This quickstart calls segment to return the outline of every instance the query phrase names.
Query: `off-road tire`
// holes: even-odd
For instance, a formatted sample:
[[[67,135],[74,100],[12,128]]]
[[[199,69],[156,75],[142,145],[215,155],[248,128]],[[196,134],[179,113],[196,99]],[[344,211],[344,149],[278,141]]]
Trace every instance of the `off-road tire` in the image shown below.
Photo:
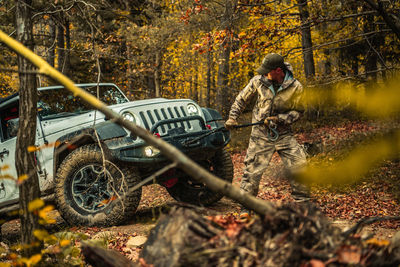
[[[106,226],[117,225],[125,222],[133,216],[139,204],[141,196],[141,188],[131,193],[129,189],[138,183],[140,179],[131,168],[121,168],[106,160],[106,169],[112,178],[105,178],[101,180],[107,180],[107,190],[110,190],[109,179],[113,179],[113,186],[114,190],[111,190],[112,197],[103,201],[97,206],[101,210],[86,210],[83,205],[74,199],[76,190],[76,180],[79,170],[83,170],[92,166],[95,166],[101,170],[103,165],[103,159],[101,149],[95,144],[80,147],[70,153],[61,164],[57,171],[55,179],[55,186],[56,204],[61,215],[70,225],[101,226]],[[77,196],[87,196],[87,191]],[[89,175],[85,175],[88,177],[94,179]],[[98,175],[95,181],[99,180]],[[101,209],[104,203],[105,207]],[[95,184],[92,181],[91,185]],[[99,199],[105,196],[100,196]]]
[[[167,189],[170,195],[175,199],[179,201],[188,203],[200,206],[208,206],[220,200],[223,196],[222,194],[216,193],[203,185],[204,184],[197,184],[189,177],[180,177],[177,183],[173,186]],[[233,178],[233,166],[231,158],[229,153],[224,149],[219,149],[215,154],[210,160],[199,162],[199,164],[208,169],[211,173],[227,182],[231,183]]]

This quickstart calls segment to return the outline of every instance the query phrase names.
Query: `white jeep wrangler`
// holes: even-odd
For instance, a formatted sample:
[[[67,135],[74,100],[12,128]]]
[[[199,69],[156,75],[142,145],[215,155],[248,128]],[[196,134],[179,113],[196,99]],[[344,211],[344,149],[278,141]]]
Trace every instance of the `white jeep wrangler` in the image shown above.
[[[141,139],[109,120],[101,113],[92,109],[61,86],[39,88],[36,146],[42,148],[35,152],[41,192],[41,197],[54,200],[63,218],[72,225],[112,225],[124,223],[134,215],[141,198],[141,189],[129,190],[148,176],[170,163],[156,148],[148,145]],[[129,101],[115,84],[101,83],[99,84],[82,84],[76,85],[96,96],[113,110],[133,122],[177,147],[202,166],[226,181],[231,182],[233,177],[233,168],[230,155],[224,148],[230,139],[229,132],[223,128],[221,115],[215,110],[198,106],[194,101],[187,99],[170,100],[162,98],[134,101]],[[18,186],[16,182],[15,153],[18,124],[19,96],[15,94],[0,101],[0,166],[9,166],[9,168],[0,168],[0,215],[18,208]],[[209,205],[219,200],[222,196],[195,182],[180,169],[173,169],[157,177],[157,182],[165,187],[172,197],[180,201],[201,205]]]

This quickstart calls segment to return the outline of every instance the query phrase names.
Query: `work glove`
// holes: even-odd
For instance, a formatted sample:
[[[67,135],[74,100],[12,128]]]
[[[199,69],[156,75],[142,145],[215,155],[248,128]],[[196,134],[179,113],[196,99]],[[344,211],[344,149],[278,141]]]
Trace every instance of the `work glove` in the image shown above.
[[[275,125],[278,121],[278,117],[276,116],[269,116],[271,117],[267,117],[264,121],[264,124],[267,125],[269,125],[270,122],[274,123]]]
[[[238,122],[236,120],[229,118],[225,123],[225,128],[229,130],[230,130],[234,128],[234,126],[238,125]]]

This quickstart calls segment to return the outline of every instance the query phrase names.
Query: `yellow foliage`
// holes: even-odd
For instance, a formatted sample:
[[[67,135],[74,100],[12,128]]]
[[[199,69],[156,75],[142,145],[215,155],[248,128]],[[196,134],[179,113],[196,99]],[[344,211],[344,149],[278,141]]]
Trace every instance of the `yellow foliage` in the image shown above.
[[[49,235],[47,231],[42,229],[37,229],[35,230],[34,230],[33,234],[38,240],[42,240],[46,239]]]
[[[27,151],[30,152],[34,152],[40,150],[38,147],[34,146],[28,146]]]
[[[307,88],[303,102],[304,104],[314,106],[320,104],[320,102],[331,103],[332,105],[341,106],[349,105],[372,118],[381,118],[400,113],[400,96],[398,93],[400,90],[400,79],[396,79],[383,88],[379,88],[379,84],[374,88],[368,88],[366,89],[349,82],[345,83],[340,83],[331,91],[324,90],[317,88]]]
[[[28,204],[28,211],[31,212],[39,209],[44,206],[45,203],[44,202],[42,199],[36,199],[32,201]]]
[[[368,239],[365,243],[367,244],[379,246],[387,246],[391,243],[390,242],[389,240],[379,240],[375,238],[370,238],[372,239]]]
[[[70,240],[62,239],[64,240],[60,240],[60,241],[59,244],[60,242],[60,247],[64,247],[70,245],[71,241]]]
[[[39,146],[28,146],[27,151],[30,152],[34,152],[39,151],[43,149],[48,148],[58,147],[60,144],[60,142],[58,141],[54,142],[48,144],[44,144],[38,147]]]
[[[380,140],[368,145],[365,145],[356,149],[345,159],[339,162],[334,162],[330,167],[322,166],[309,167],[299,177],[302,182],[307,183],[332,184],[342,184],[357,181],[366,174],[371,167],[385,159],[395,156],[400,150],[400,131],[397,131],[389,135],[386,135]]]
[[[53,218],[49,216],[50,211],[54,210],[54,206],[50,205],[46,206],[38,212],[38,216],[44,220],[44,223],[51,224],[57,223],[55,222],[57,221]]]
[[[22,174],[24,175],[19,176],[17,180],[17,184],[19,184],[19,185],[23,183],[27,178],[28,180],[28,175],[26,174]]]
[[[40,254],[36,254],[32,256],[31,256],[29,260],[29,262],[33,265],[37,265],[35,264],[39,263],[42,258],[42,255]]]

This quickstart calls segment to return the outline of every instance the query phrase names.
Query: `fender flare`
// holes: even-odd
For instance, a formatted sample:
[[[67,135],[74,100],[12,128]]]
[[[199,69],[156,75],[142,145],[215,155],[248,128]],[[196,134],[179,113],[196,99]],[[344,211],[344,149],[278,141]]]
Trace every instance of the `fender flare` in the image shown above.
[[[103,141],[126,136],[129,134],[122,127],[117,124],[110,121],[106,121],[95,125],[91,127],[84,128],[76,131],[71,132],[60,137],[56,140],[56,144],[58,144],[54,149],[54,154],[53,169],[55,174],[59,165],[62,161],[70,152],[83,145],[97,142],[97,139],[102,145]],[[103,147],[107,151],[106,147],[104,145]],[[68,143],[72,143],[69,146]]]
[[[221,115],[217,110],[210,108],[202,108],[203,113],[205,117],[205,121],[208,122],[220,121],[224,119],[222,117]]]

